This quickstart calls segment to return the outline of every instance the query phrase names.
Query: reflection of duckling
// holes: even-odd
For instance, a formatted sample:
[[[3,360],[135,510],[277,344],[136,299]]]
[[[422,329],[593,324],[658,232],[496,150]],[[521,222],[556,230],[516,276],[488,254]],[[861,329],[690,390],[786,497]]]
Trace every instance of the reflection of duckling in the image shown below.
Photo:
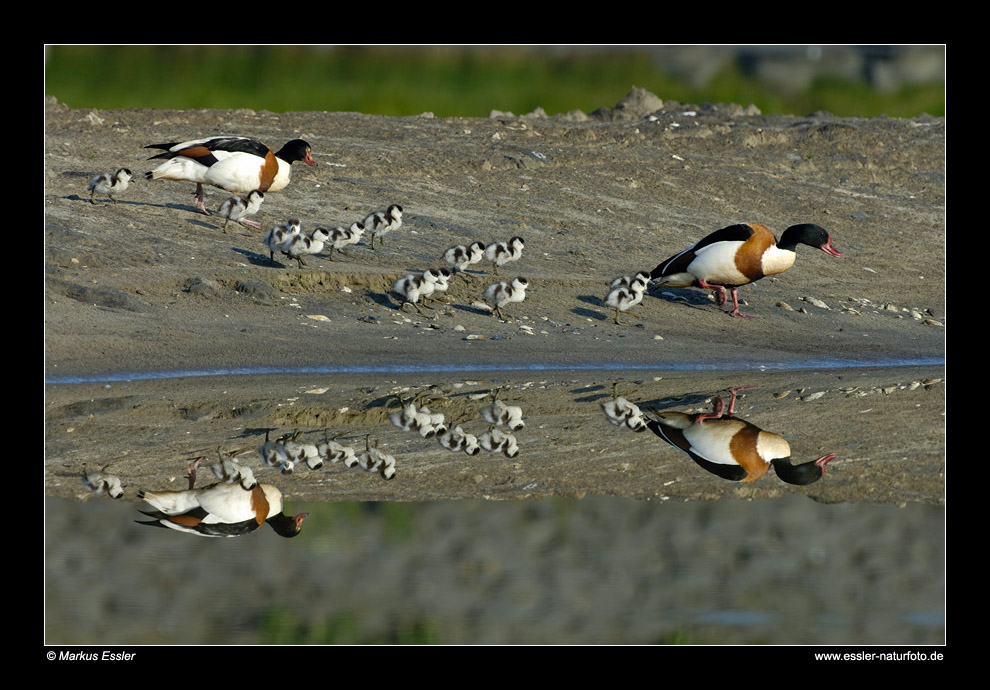
[[[502,282],[496,283],[488,287],[483,295],[485,299],[494,304],[494,312],[503,320],[506,318],[500,309],[510,303],[517,302],[521,302],[525,299],[528,282],[526,278],[518,277],[509,282]]]
[[[737,388],[730,391],[731,396],[727,418],[723,418],[724,405],[721,398],[716,398],[716,412],[693,415],[671,411],[655,412],[656,420],[649,420],[646,425],[662,439],[682,451],[703,468],[725,479],[746,482],[757,481],[772,465],[780,479],[790,484],[805,485],[818,481],[825,473],[826,464],[837,456],[830,453],[811,461],[797,465],[791,464],[789,443],[779,435],[765,431],[744,420],[733,417]]]
[[[96,496],[105,493],[114,499],[118,499],[122,497],[124,493],[120,479],[117,477],[101,471],[87,471],[82,474],[82,481],[85,487]]]
[[[506,426],[513,432],[520,430],[526,425],[522,418],[523,413],[521,407],[508,405],[497,399],[500,388],[493,393],[493,400],[492,404],[481,409],[480,413],[483,418],[492,425],[501,426]]]
[[[449,450],[457,452],[462,451],[471,456],[476,455],[480,450],[480,446],[477,437],[464,431],[459,424],[451,430],[445,428],[437,433],[437,437],[441,446]]]
[[[510,433],[505,433],[496,427],[481,435],[478,439],[480,447],[489,452],[502,452],[507,458],[515,458],[519,452],[518,444],[514,436]]]
[[[472,280],[471,276],[465,272],[468,267],[481,261],[485,254],[485,244],[479,241],[475,241],[469,245],[457,245],[450,248],[443,255],[444,261],[466,280]]]
[[[230,220],[255,227],[261,227],[258,222],[246,220],[247,216],[255,214],[259,209],[264,199],[264,194],[256,190],[250,192],[246,197],[234,196],[223,202],[218,211],[218,216],[226,219],[222,230],[225,234]]]
[[[390,232],[398,229],[402,223],[402,207],[396,204],[392,204],[383,212],[381,211],[370,214],[364,219],[363,224],[366,230],[370,233],[371,237],[370,245],[373,250],[375,249],[374,243],[376,238],[380,239],[378,244],[383,245],[383,237]]]
[[[618,426],[623,426],[635,432],[642,432],[648,427],[642,412],[638,406],[618,394],[618,381],[613,386],[613,399],[602,403],[601,407],[606,416],[611,423]]]
[[[125,168],[120,168],[114,174],[105,173],[93,178],[89,184],[88,189],[91,193],[91,204],[95,204],[94,196],[98,193],[107,195],[113,203],[117,203],[117,199],[114,198],[114,194],[119,194],[124,192],[128,187],[129,183],[132,178],[132,174],[130,170]]]

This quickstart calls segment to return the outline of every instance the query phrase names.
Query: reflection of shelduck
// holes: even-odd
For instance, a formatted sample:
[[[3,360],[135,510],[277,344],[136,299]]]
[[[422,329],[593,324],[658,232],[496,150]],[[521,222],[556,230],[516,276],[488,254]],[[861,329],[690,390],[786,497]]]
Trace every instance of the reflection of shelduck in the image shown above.
[[[487,245],[484,254],[485,258],[493,264],[493,270],[496,275],[498,274],[498,267],[510,262],[520,259],[524,246],[524,241],[519,235],[511,238],[508,242],[494,242]]]
[[[283,513],[282,493],[270,484],[257,484],[250,490],[245,490],[240,483],[218,483],[203,489],[152,492],[144,490],[138,491],[138,496],[154,508],[155,512],[141,511],[144,515],[151,517],[152,521],[137,521],[141,524],[166,528],[207,537],[233,537],[251,533],[267,522],[282,537],[297,537],[308,512],[290,516]]]
[[[779,274],[789,269],[795,262],[797,244],[804,244],[817,248],[832,256],[842,256],[831,244],[832,239],[824,229],[815,224],[804,224],[792,226],[785,230],[778,242],[771,231],[759,223],[730,225],[707,236],[687,249],[659,264],[650,274],[651,280],[674,287],[699,287],[716,291],[719,307],[726,303],[726,287],[731,289],[733,305],[730,315],[746,318],[755,318],[740,313],[738,303],[738,287],[756,281],[765,276]]]
[[[444,261],[466,280],[472,280],[471,276],[466,273],[468,267],[481,261],[485,254],[485,244],[479,241],[475,241],[469,245],[457,245],[449,248],[443,255]]]
[[[95,205],[94,194],[106,194],[113,203],[117,203],[117,199],[113,195],[123,193],[128,187],[129,183],[132,178],[132,174],[130,170],[125,168],[120,168],[114,174],[106,173],[97,176],[92,179],[89,184],[88,189],[91,193],[91,203]]]
[[[374,243],[376,238],[379,239],[379,244],[383,245],[383,237],[387,234],[401,227],[403,210],[401,206],[396,204],[391,204],[384,212],[380,211],[368,215],[363,222],[366,231],[370,233],[371,237],[370,245],[371,249],[375,249]]]
[[[526,278],[518,277],[509,282],[501,282],[491,285],[485,290],[484,298],[494,305],[494,313],[502,319],[506,319],[501,309],[508,304],[515,302],[521,302],[525,299],[528,282]]]
[[[219,216],[226,219],[222,231],[226,233],[228,223],[232,220],[236,222],[260,228],[260,224],[254,221],[246,220],[247,216],[254,215],[259,209],[264,199],[264,195],[260,191],[254,190],[248,194],[246,198],[241,196],[234,196],[224,202],[218,211]]]
[[[740,388],[730,390],[731,395],[727,417],[723,418],[724,403],[721,398],[716,398],[716,409],[714,413],[691,415],[679,412],[655,412],[657,419],[648,421],[647,426],[663,440],[682,451],[703,468],[725,479],[746,482],[757,481],[772,465],[779,478],[790,484],[805,485],[818,481],[825,473],[827,463],[835,458],[836,454],[828,454],[800,465],[792,465],[790,459],[791,452],[787,441],[779,435],[765,431],[746,421],[733,417],[737,392]]]
[[[309,143],[298,139],[289,141],[276,153],[260,142],[244,137],[227,137],[221,136],[179,143],[168,143],[149,145],[144,148],[160,149],[164,151],[151,159],[168,159],[156,169],[146,174],[147,178],[196,182],[195,206],[208,216],[203,197],[203,184],[209,184],[235,194],[246,194],[254,190],[262,192],[277,192],[289,185],[292,162],[301,161],[310,166],[316,166]]]

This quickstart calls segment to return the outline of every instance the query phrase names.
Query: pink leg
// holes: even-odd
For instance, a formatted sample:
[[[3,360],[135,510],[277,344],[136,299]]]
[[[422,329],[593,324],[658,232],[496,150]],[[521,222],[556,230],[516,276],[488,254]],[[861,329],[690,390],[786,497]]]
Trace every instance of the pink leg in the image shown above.
[[[261,227],[261,224],[258,222],[246,219],[242,219],[240,222],[243,224],[248,225],[252,227],[259,228]]]
[[[829,454],[819,458],[814,461],[814,464],[821,467],[823,476],[826,472],[826,467],[827,463],[836,458],[836,454]]]
[[[729,313],[730,315],[744,318],[750,320],[756,319],[757,317],[749,315],[744,314],[739,311],[738,299],[737,292],[738,288],[733,286],[732,291],[733,309]]]
[[[712,413],[704,413],[696,415],[693,421],[695,424],[710,419],[718,419],[722,417],[724,409],[724,403],[721,397],[715,397],[715,411]]]
[[[751,389],[753,386],[742,386],[729,389],[730,396],[730,400],[728,408],[728,416],[734,416],[734,409],[737,397],[739,391]]]
[[[197,187],[194,201],[196,207],[203,213],[207,215],[210,215],[209,211],[206,209],[204,199],[204,192],[203,187],[201,183],[197,183]]]
[[[718,285],[710,284],[703,280],[698,279],[698,284],[700,287],[713,290],[716,294],[717,304],[720,306],[724,306],[727,300],[725,287]]]

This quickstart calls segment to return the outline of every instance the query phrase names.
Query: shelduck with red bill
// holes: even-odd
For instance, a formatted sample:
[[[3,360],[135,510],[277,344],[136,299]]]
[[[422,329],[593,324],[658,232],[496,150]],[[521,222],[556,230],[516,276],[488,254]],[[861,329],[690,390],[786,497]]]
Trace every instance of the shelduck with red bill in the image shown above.
[[[796,465],[791,463],[791,452],[788,442],[777,434],[763,430],[747,421],[734,417],[734,408],[739,388],[729,390],[731,395],[727,416],[723,417],[724,404],[721,398],[716,398],[716,412],[692,415],[673,411],[652,412],[656,419],[647,420],[647,427],[666,442],[682,451],[703,468],[725,479],[747,483],[755,481],[764,475],[772,465],[780,479],[789,484],[806,485],[816,482],[824,476],[827,463],[836,458],[835,454],[823,455],[815,460]]]
[[[257,483],[249,491],[239,483],[220,482],[203,489],[192,489],[181,491],[139,491],[137,496],[154,507],[155,511],[140,511],[153,520],[137,522],[141,524],[166,528],[206,537],[235,537],[251,533],[267,522],[282,537],[297,537],[308,512],[290,516],[283,513],[282,493],[271,484]]]
[[[843,256],[832,245],[832,238],[823,228],[814,224],[802,224],[791,226],[782,234],[779,242],[767,227],[757,222],[729,226],[712,233],[689,248],[659,264],[650,274],[650,278],[660,284],[675,287],[699,287],[715,291],[719,307],[727,302],[726,288],[731,289],[733,305],[730,315],[749,319],[756,318],[739,312],[738,287],[787,270],[795,263],[797,244],[804,244],[817,248],[832,256]]]
[[[197,186],[195,196],[195,205],[203,213],[209,215],[204,203],[203,184],[210,184],[235,194],[247,194],[255,190],[263,193],[280,191],[289,184],[292,162],[301,161],[310,166],[316,166],[310,146],[305,140],[297,139],[287,142],[277,153],[258,141],[244,137],[219,136],[179,143],[150,144],[144,148],[160,149],[164,151],[151,159],[167,159],[158,168],[145,174],[147,178],[195,182]]]

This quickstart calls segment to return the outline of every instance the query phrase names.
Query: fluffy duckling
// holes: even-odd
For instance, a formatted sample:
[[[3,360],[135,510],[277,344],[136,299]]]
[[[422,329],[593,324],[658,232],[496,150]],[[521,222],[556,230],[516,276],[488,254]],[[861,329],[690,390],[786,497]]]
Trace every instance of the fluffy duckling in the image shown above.
[[[274,441],[270,440],[268,431],[266,429],[265,444],[258,448],[257,452],[263,463],[272,468],[280,470],[282,474],[291,474],[294,470],[294,462],[289,456],[286,450],[284,443],[293,436],[288,434]]]
[[[104,173],[93,178],[88,185],[88,189],[91,193],[91,204],[95,204],[94,196],[98,193],[107,195],[113,203],[117,203],[117,199],[113,195],[123,193],[128,187],[129,183],[132,178],[132,174],[130,170],[125,168],[120,168],[114,174]]]
[[[646,286],[648,286],[650,279],[650,273],[641,271],[632,276],[625,275],[614,278],[610,283],[609,290],[613,290],[620,287],[630,287],[635,281],[641,281]]]
[[[430,284],[429,280],[424,286],[424,291],[420,294],[425,306],[426,301],[440,302],[441,300],[436,295],[445,293],[449,287],[449,282],[453,275],[449,269],[443,268],[433,270],[436,275],[436,280]]]
[[[647,423],[642,412],[638,406],[618,394],[618,382],[613,384],[613,398],[608,401],[601,403],[601,408],[609,422],[614,425],[627,428],[635,432],[646,431]]]
[[[122,497],[124,493],[120,479],[117,477],[101,471],[87,471],[82,474],[82,481],[85,487],[96,496],[105,493],[114,499],[118,499]]]
[[[519,452],[518,444],[513,434],[503,432],[497,428],[493,428],[478,438],[479,446],[483,449],[489,452],[502,452],[507,458],[515,458]]]
[[[230,457],[224,458],[220,453],[219,447],[218,449],[219,462],[211,466],[212,473],[222,482],[229,484],[239,483],[244,490],[250,491],[256,486],[257,482],[253,474],[252,470],[239,464]]]
[[[485,244],[479,241],[475,241],[469,245],[456,245],[447,249],[443,256],[444,261],[451,266],[455,273],[460,275],[467,281],[472,279],[470,275],[466,273],[468,267],[480,262],[485,256]]]
[[[389,414],[389,419],[393,425],[405,431],[418,431],[423,438],[429,438],[435,435],[447,431],[443,413],[432,413],[428,407],[417,408],[416,401],[420,395],[408,402],[403,402],[398,395],[394,399],[402,405],[402,409]]]
[[[289,219],[286,225],[273,227],[266,234],[263,241],[270,252],[270,259],[271,263],[276,264],[274,257],[274,252],[283,252],[287,242],[294,236],[301,233],[301,224],[299,220],[295,219]]]
[[[351,447],[342,445],[334,441],[336,437],[332,438],[328,437],[328,430],[324,431],[324,440],[317,445],[317,450],[320,457],[333,464],[341,462],[348,468],[353,467],[357,462],[356,452]]]
[[[303,233],[295,234],[288,240],[284,244],[283,254],[297,261],[300,269],[306,265],[302,257],[306,255],[315,255],[322,251],[326,242],[329,237],[329,233],[324,228],[318,228],[310,235]]]
[[[323,466],[324,460],[319,451],[318,444],[301,442],[296,440],[300,434],[297,430],[291,437],[285,440],[283,444],[284,452],[294,464],[306,464],[310,470],[317,470]]]
[[[369,441],[370,434],[366,438],[366,450],[358,454],[358,463],[364,471],[373,472],[378,472],[383,479],[390,480],[396,475],[395,464],[396,462],[394,457],[379,450],[377,439],[375,447],[371,447]]]
[[[401,206],[397,204],[391,204],[384,212],[380,211],[370,214],[362,221],[365,228],[371,235],[370,249],[375,249],[375,238],[379,239],[379,244],[383,246],[383,237],[387,234],[401,227],[403,210]]]
[[[519,235],[511,238],[508,242],[494,242],[487,245],[485,249],[484,258],[493,263],[493,270],[496,275],[498,274],[498,267],[520,259],[524,246],[524,241]]]
[[[528,282],[526,278],[518,277],[509,282],[501,282],[491,285],[485,290],[484,298],[494,305],[494,312],[502,319],[506,319],[501,309],[510,303],[517,302],[522,302],[525,298],[525,293],[528,286]]]
[[[429,269],[420,276],[410,274],[396,281],[392,287],[392,292],[403,298],[400,309],[404,310],[407,303],[413,305],[419,313],[423,314],[419,304],[420,299],[433,294],[437,282],[441,280],[441,275],[439,271]]]
[[[333,250],[335,249],[342,254],[345,247],[357,244],[365,231],[365,226],[361,223],[355,222],[348,228],[339,226],[330,231],[328,240],[331,244],[329,252],[329,258],[333,261]]]
[[[226,233],[228,223],[232,220],[236,222],[254,227],[261,227],[258,222],[245,219],[247,216],[254,215],[260,208],[261,204],[264,200],[264,195],[261,191],[253,190],[246,197],[234,196],[223,202],[218,212],[218,216],[225,218],[223,232]]]
[[[624,325],[619,319],[619,312],[626,312],[641,302],[645,293],[648,281],[640,279],[638,275],[626,286],[612,287],[603,301],[606,306],[615,309],[615,324]],[[635,314],[630,312],[629,315],[635,318],[640,318]],[[613,280],[613,283],[624,278]]]

